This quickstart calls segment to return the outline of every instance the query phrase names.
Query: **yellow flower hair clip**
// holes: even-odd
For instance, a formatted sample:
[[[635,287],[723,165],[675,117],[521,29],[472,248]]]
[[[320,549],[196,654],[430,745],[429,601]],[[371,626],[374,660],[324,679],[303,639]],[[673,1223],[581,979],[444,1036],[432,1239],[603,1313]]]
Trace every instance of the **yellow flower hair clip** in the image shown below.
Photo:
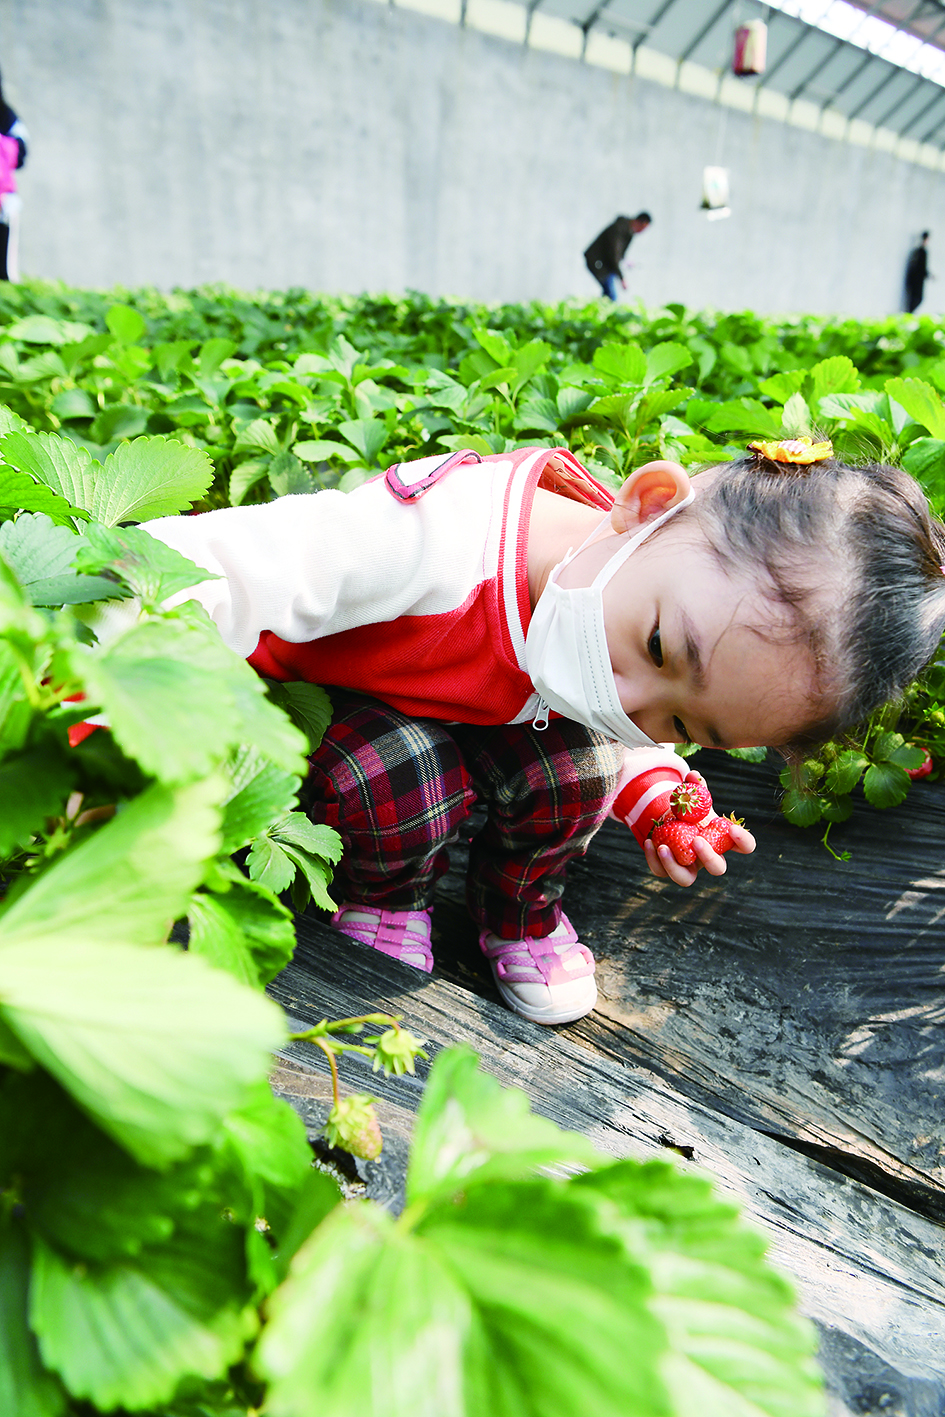
[[[767,459],[777,462],[799,465],[810,465],[833,456],[833,445],[829,440],[815,443],[809,435],[801,435],[795,438],[778,441],[755,441],[748,444],[749,451],[759,452]]]

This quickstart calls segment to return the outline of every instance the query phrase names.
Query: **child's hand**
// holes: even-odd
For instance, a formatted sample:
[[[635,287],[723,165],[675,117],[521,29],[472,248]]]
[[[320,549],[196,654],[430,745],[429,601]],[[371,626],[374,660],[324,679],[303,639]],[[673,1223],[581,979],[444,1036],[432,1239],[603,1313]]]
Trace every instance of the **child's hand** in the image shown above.
[[[677,860],[668,845],[655,846],[652,840],[647,839],[644,844],[644,851],[651,874],[659,878],[669,878],[682,887],[691,886],[696,880],[700,867],[704,867],[711,875],[723,875],[728,867],[723,855],[715,851],[707,841],[697,835],[691,844],[697,859],[694,864],[686,865]],[[726,820],[726,825],[733,849],[742,854],[749,854],[754,851],[756,843],[753,835],[740,825]],[[704,782],[699,773],[691,772],[686,777],[687,782]],[[712,812],[706,820],[711,820],[719,815]]]

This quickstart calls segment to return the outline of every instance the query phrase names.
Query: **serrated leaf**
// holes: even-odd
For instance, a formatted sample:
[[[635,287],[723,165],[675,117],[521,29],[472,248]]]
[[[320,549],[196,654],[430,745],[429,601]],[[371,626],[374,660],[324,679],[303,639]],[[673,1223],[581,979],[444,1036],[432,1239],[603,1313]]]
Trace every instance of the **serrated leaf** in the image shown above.
[[[344,444],[333,440],[304,440],[293,444],[292,451],[296,457],[307,462],[319,462],[337,459],[350,464],[358,461],[360,454]],[[465,391],[461,390],[463,396]]]
[[[196,957],[165,948],[149,949],[132,943],[83,944],[70,939],[64,928],[60,937],[0,942],[0,1013],[25,1047],[99,1125],[143,1164],[160,1168],[184,1156],[193,1147],[213,1140],[226,1113],[243,1102],[247,1088],[265,1073],[269,1053],[285,1035],[280,1011],[255,990],[248,989]],[[17,900],[15,910],[29,900],[29,892]]]
[[[859,781],[863,772],[870,762],[863,754],[851,749],[843,751],[829,766],[825,775],[824,784],[828,792],[837,795],[849,794]]]
[[[341,839],[336,831],[330,826],[312,823],[303,811],[291,811],[271,828],[271,836],[282,844],[290,843],[333,864],[340,860],[343,849]]]
[[[86,448],[78,446],[70,440],[51,434],[13,431],[0,439],[0,455],[6,463],[48,487],[70,505],[91,513],[94,505],[96,481],[100,468]]]
[[[644,385],[646,388],[658,380],[670,377],[693,363],[693,359],[689,350],[681,344],[669,342],[658,344],[646,352],[646,371]]]
[[[71,388],[62,391],[55,396],[51,405],[52,412],[60,419],[81,418],[93,418],[98,411],[97,407],[86,390],[79,388]]]
[[[518,1089],[501,1087],[497,1081],[480,1071],[477,1056],[467,1047],[453,1047],[439,1054],[431,1070],[416,1123],[407,1179],[407,1202],[450,1194],[479,1182],[527,1175],[540,1167],[567,1162],[593,1167],[602,1159],[588,1140],[576,1133],[565,1132],[551,1122],[531,1112],[527,1095]]]
[[[90,524],[86,534],[76,545],[74,564],[79,571],[92,574],[107,571],[120,579],[145,607],[156,607],[177,592],[220,577],[201,568],[178,552],[142,529],[134,527],[111,528]]]
[[[25,473],[12,467],[0,464],[0,509],[9,510],[45,513],[59,525],[71,526],[73,517],[87,519],[87,513],[73,505],[44,484],[35,481]]]
[[[764,1240],[741,1222],[734,1208],[718,1199],[706,1178],[681,1174],[664,1161],[624,1161],[573,1181],[573,1189],[607,1198],[616,1206],[629,1257],[646,1264],[655,1290],[649,1306],[665,1324],[670,1350],[660,1367],[676,1414],[697,1412],[703,1417],[823,1417],[822,1383],[814,1362],[816,1336],[812,1326],[794,1313],[793,1295],[785,1279],[764,1262]]]
[[[21,1224],[6,1211],[0,1218],[0,1412],[17,1417],[59,1417],[67,1405],[66,1395],[56,1378],[43,1367],[35,1336],[29,1327],[28,1316],[30,1277],[29,1244]]]
[[[75,771],[66,758],[47,747],[8,757],[0,763],[0,860],[6,859],[17,845],[26,843],[32,833],[42,830],[48,818],[62,814],[68,796],[75,782]]]
[[[709,431],[722,432],[738,432],[764,438],[780,438],[782,430],[781,418],[757,400],[743,399],[721,403],[707,418],[703,426]]]
[[[253,1359],[261,1373],[270,1380],[266,1408],[271,1417],[344,1417],[359,1412],[383,1411],[386,1417],[466,1417],[471,1410],[485,1414],[490,1408],[468,1408],[464,1400],[463,1351],[474,1331],[470,1300],[437,1251],[410,1235],[397,1235],[392,1218],[372,1203],[349,1208],[336,1207],[295,1255],[288,1279],[270,1299],[270,1317]],[[375,1302],[379,1295],[397,1295],[396,1302]]]
[[[59,345],[75,337],[71,332],[76,327],[68,326],[64,322],[47,315],[33,314],[12,322],[3,332],[7,338],[24,342]]]
[[[607,377],[610,382],[630,385],[636,388],[642,387],[647,375],[647,358],[637,344],[629,342],[624,344],[604,344],[595,350],[593,358],[593,368]]]
[[[514,354],[511,346],[504,336],[497,331],[481,327],[473,330],[474,337],[482,348],[498,366],[512,366]]]
[[[270,462],[270,457],[257,457],[248,460],[237,465],[231,474],[229,486],[229,498],[231,505],[236,506],[240,505],[245,497],[247,492],[267,475]]]
[[[194,663],[200,649],[187,644],[190,638],[199,638],[192,629],[175,621],[151,621],[138,624],[110,644],[105,653],[89,654],[75,660],[85,680],[87,694],[106,715],[110,728],[122,750],[152,776],[165,783],[182,783],[206,776],[214,770],[240,735],[240,717],[227,683],[207,667]]]
[[[606,1417],[670,1417],[671,1409],[660,1373],[667,1335],[648,1306],[649,1276],[612,1234],[609,1215],[589,1193],[560,1182],[533,1180],[471,1188],[462,1200],[434,1206],[420,1218],[417,1233],[447,1264],[468,1298],[476,1321],[462,1355],[466,1412],[510,1415],[533,1411],[551,1417],[591,1412]]]
[[[217,1379],[240,1357],[255,1328],[255,1314],[226,1307],[211,1315],[195,1314],[191,1294],[178,1292],[166,1278],[163,1284],[131,1263],[91,1268],[69,1267],[50,1247],[36,1241],[29,1313],[45,1362],[62,1376],[71,1393],[107,1410],[120,1406],[134,1409],[166,1402],[185,1377]]]
[[[301,877],[297,876],[293,883],[293,903],[296,909],[303,910],[311,897],[321,909],[333,911],[338,907],[329,892],[332,876],[331,869],[324,859],[286,842],[281,842],[280,846],[288,858],[294,863]]]
[[[263,986],[276,976],[291,959],[295,945],[295,933],[292,913],[276,899],[250,880],[241,884],[232,879],[229,891],[219,895],[201,892],[193,895],[188,912],[190,951],[201,956],[216,967],[225,970],[243,983],[256,987]]]
[[[106,458],[96,484],[93,505],[89,508],[95,520],[109,527],[126,522],[138,522],[182,512],[206,493],[213,479],[213,464],[203,451],[160,436],[134,438],[132,442],[123,444]]]
[[[269,481],[273,491],[277,496],[309,494],[314,491],[315,485],[311,475],[298,458],[289,452],[280,452],[271,460],[268,470]]]
[[[811,433],[810,413],[807,403],[800,392],[792,394],[784,406],[782,417],[783,430],[792,437]]]
[[[252,880],[257,881],[278,895],[289,888],[295,877],[297,867],[283,849],[268,836],[262,835],[255,840],[248,855],[246,865]]]
[[[807,375],[807,369],[798,369],[780,373],[761,381],[759,385],[759,391],[782,405],[786,404],[789,398],[801,388]]]
[[[234,452],[249,451],[275,456],[281,449],[274,426],[263,418],[255,418],[240,429],[234,442]]]
[[[556,407],[561,419],[567,419],[586,410],[593,400],[593,394],[586,389],[566,385],[559,389],[556,399]]]
[[[98,414],[89,431],[90,440],[104,446],[118,440],[135,437],[143,433],[147,425],[150,414],[150,410],[142,406],[118,403],[109,405]]]
[[[367,464],[372,464],[387,441],[388,433],[386,425],[378,419],[359,419],[344,421],[338,425],[337,430],[362,456]]]
[[[897,805],[907,797],[912,782],[904,768],[891,761],[873,762],[865,774],[863,780],[864,794],[872,806],[879,808],[885,808]]]
[[[782,813],[794,826],[805,827],[810,826],[820,820],[822,814],[820,798],[815,794],[793,788],[789,788],[785,793],[781,805]]]
[[[224,804],[222,853],[231,854],[247,844],[295,806],[300,780],[298,776],[284,772],[253,749],[242,748],[230,768],[231,794]]]
[[[101,577],[78,575],[70,571],[80,543],[73,532],[44,515],[23,513],[15,521],[0,525],[0,553],[12,568],[33,605],[59,605],[84,603],[107,598],[120,598],[127,593],[119,586]]]
[[[924,427],[935,439],[945,439],[945,410],[940,396],[932,386],[917,378],[892,378],[885,381],[884,387],[888,396],[899,404],[914,421]]]
[[[307,735],[309,752],[314,752],[319,746],[332,717],[333,710],[330,698],[326,690],[318,685],[300,681],[283,682],[267,680],[267,691],[269,696],[291,719],[300,730]]]
[[[812,408],[819,408],[820,398],[837,393],[854,393],[860,388],[860,373],[849,358],[843,355],[830,357],[814,365],[810,372],[811,383],[810,404]]]
[[[115,304],[108,309],[105,316],[105,322],[108,329],[121,343],[130,345],[137,342],[146,331],[146,323],[141,314],[132,307],[121,304]]]

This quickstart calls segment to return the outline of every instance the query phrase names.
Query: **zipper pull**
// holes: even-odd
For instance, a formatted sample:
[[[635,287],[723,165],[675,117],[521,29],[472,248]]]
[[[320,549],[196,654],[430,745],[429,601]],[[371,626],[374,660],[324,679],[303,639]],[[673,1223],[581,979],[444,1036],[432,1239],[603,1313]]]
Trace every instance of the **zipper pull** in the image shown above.
[[[550,707],[540,695],[538,697],[538,706],[531,727],[537,731],[544,731],[549,726],[549,717]]]

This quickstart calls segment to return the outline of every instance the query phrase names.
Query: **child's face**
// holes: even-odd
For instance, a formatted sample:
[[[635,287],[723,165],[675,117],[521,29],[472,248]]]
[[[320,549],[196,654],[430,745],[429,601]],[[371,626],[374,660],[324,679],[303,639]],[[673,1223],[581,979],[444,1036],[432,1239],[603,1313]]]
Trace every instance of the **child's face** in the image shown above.
[[[673,520],[633,553],[604,589],[604,613],[607,639],[619,697],[626,714],[654,741],[693,741],[704,746],[737,747],[781,744],[795,735],[812,716],[816,679],[813,659],[807,645],[794,643],[788,611],[767,601],[754,571],[733,577],[720,566],[698,526]],[[570,564],[568,584],[587,584],[616,548],[613,536],[589,546]]]

